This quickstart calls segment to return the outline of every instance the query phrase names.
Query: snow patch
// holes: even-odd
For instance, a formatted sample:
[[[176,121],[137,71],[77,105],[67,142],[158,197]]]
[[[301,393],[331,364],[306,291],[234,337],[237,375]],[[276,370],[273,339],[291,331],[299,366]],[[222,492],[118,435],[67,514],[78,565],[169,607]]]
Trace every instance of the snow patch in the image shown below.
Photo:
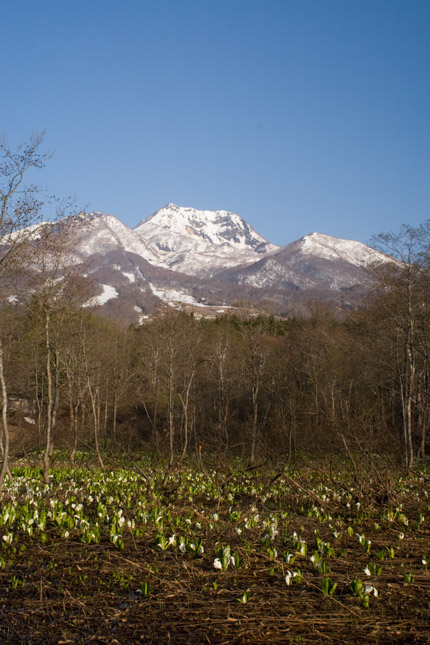
[[[149,283],[149,285],[153,294],[168,304],[173,305],[177,303],[189,304],[198,305],[198,304],[194,297],[184,291],[179,290],[181,289],[167,288],[156,288],[153,284]]]
[[[99,285],[103,288],[103,293],[92,298],[84,305],[85,307],[96,306],[101,306],[110,300],[118,297],[119,295],[117,291],[114,286],[104,284]]]

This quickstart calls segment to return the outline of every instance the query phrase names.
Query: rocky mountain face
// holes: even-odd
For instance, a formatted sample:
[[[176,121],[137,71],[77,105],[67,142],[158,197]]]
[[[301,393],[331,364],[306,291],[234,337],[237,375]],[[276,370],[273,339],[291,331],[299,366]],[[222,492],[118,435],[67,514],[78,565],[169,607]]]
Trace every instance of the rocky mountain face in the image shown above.
[[[112,215],[93,213],[83,217],[76,243],[69,257],[70,265],[84,265],[86,274],[96,283],[98,292],[86,305],[113,317],[136,322],[141,321],[163,303],[173,306],[183,306],[202,315],[212,315],[243,303],[284,315],[299,314],[307,301],[314,299],[329,301],[341,308],[353,306],[357,298],[357,285],[362,285],[367,278],[366,269],[371,263],[393,261],[388,257],[359,242],[339,239],[314,232],[284,247],[272,244],[263,238],[237,214],[224,211],[203,211],[169,204],[142,221],[132,230]]]
[[[242,264],[251,264],[261,257],[280,249],[275,245],[269,243],[237,214],[225,211],[201,211],[191,208],[182,208],[171,203],[140,222],[134,230],[138,237],[149,242],[156,247],[166,268],[192,275],[211,276],[222,268],[232,267]]]

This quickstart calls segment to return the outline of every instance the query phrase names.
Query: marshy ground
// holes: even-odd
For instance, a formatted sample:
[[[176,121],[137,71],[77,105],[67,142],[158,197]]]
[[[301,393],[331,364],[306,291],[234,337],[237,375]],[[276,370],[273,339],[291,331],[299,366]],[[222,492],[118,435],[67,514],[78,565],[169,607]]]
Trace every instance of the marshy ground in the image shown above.
[[[346,470],[334,473],[319,469],[247,469],[238,464],[218,470],[187,466],[167,471],[143,461],[131,466],[102,471],[91,467],[53,469],[49,486],[43,484],[39,468],[17,466],[0,499],[0,641],[6,643],[362,643],[427,643],[430,638],[430,477],[424,469],[405,476],[393,473],[382,482],[359,480]]]

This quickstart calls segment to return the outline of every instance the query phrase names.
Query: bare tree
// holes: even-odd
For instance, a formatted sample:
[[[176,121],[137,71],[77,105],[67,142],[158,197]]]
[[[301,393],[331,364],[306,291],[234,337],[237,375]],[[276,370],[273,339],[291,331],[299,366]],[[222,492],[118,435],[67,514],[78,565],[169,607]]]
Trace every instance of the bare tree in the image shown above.
[[[404,452],[406,468],[411,468],[414,461],[414,428],[420,416],[422,421],[421,426],[423,434],[420,446],[422,455],[425,450],[425,425],[424,420],[429,415],[422,405],[427,399],[426,382],[429,371],[428,358],[428,324],[430,313],[428,302],[430,278],[429,270],[430,260],[430,221],[416,228],[403,224],[399,233],[384,233],[375,238],[375,244],[381,249],[395,257],[398,261],[397,266],[391,263],[379,268],[375,275],[377,279],[377,306],[383,306],[386,312],[385,323],[394,332],[400,397],[402,409]],[[420,385],[424,386],[424,390],[420,389]]]
[[[243,386],[251,401],[251,412],[250,416],[251,426],[250,452],[249,459],[250,465],[255,464],[257,441],[265,416],[262,412],[262,392],[268,376],[268,367],[269,349],[265,335],[264,321],[257,321],[257,326],[243,326],[241,331],[242,343],[242,376]]]
[[[235,385],[239,379],[238,374],[239,352],[237,347],[240,337],[234,329],[228,319],[220,319],[216,324],[214,329],[210,328],[208,336],[208,363],[214,400],[213,405],[216,411],[216,427],[217,433],[226,453],[229,449],[230,437],[229,429],[233,415],[233,401],[235,394]]]
[[[25,185],[24,180],[29,171],[43,168],[50,155],[41,151],[44,133],[30,137],[29,141],[20,145],[15,151],[11,149],[4,134],[0,139],[0,303],[4,307],[9,285],[24,268],[28,243],[34,236],[36,226],[41,222],[43,202],[40,198],[40,190],[34,185]],[[0,470],[0,489],[1,491],[6,473],[10,473],[8,464],[9,456],[9,436],[7,416],[8,404],[8,393],[4,370],[4,340],[0,332],[0,372],[2,411],[2,466]]]
[[[68,317],[78,310],[93,294],[92,283],[81,276],[80,270],[70,266],[70,255],[75,245],[82,223],[81,216],[69,216],[57,222],[41,227],[35,245],[35,253],[33,265],[33,272],[30,283],[32,287],[30,299],[36,303],[36,310],[39,314],[42,331],[45,354],[46,400],[46,415],[44,465],[44,479],[48,483],[51,456],[53,451],[53,438],[60,399],[60,377],[65,368],[61,357],[64,346],[63,330]]]

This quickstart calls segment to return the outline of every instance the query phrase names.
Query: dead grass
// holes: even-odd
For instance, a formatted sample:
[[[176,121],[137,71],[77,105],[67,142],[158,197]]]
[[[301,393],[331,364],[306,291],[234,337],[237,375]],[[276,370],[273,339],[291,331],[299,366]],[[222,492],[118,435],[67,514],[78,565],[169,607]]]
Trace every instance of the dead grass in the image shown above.
[[[125,549],[119,552],[107,539],[87,546],[77,539],[61,539],[53,527],[47,530],[48,540],[44,545],[35,538],[22,538],[27,548],[23,553],[5,552],[5,566],[0,569],[0,642],[5,643],[184,643],[191,644],[264,643],[430,643],[430,574],[422,564],[423,554],[430,552],[430,524],[428,520],[406,531],[403,541],[398,538],[401,528],[395,523],[374,527],[384,508],[370,508],[358,525],[352,517],[343,516],[344,527],[354,526],[354,531],[362,530],[373,545],[369,554],[345,530],[336,542],[328,525],[308,516],[304,506],[291,515],[288,532],[296,531],[311,544],[317,530],[320,537],[335,545],[336,556],[325,558],[331,569],[330,575],[337,588],[334,596],[324,596],[321,591],[322,575],[307,557],[298,557],[292,566],[284,561],[281,535],[278,541],[278,557],[272,558],[262,549],[262,528],[247,532],[246,540],[235,531],[241,523],[225,525],[223,534],[204,525],[201,532],[206,554],[202,558],[172,550],[160,551],[155,546],[156,527],[150,526],[142,537],[125,536]],[[241,568],[215,572],[213,558],[220,539],[244,559]],[[379,596],[371,599],[369,608],[364,608],[350,590],[352,580],[358,577],[378,588]],[[304,576],[303,584],[286,586],[285,571],[299,566]],[[363,570],[370,561],[383,565],[381,575],[367,578]],[[413,500],[403,493],[404,514],[415,516]],[[192,510],[206,518],[215,509],[194,503]],[[395,544],[395,558],[378,559],[376,554]],[[184,513],[187,509],[185,500],[170,501],[170,507]],[[146,580],[151,592],[146,596],[137,590]],[[242,605],[238,599],[249,589],[249,601]],[[404,574],[413,573],[413,583],[406,584]],[[250,496],[244,496],[244,507],[249,508]],[[277,509],[287,501],[277,500]],[[340,510],[332,506],[333,517]]]

